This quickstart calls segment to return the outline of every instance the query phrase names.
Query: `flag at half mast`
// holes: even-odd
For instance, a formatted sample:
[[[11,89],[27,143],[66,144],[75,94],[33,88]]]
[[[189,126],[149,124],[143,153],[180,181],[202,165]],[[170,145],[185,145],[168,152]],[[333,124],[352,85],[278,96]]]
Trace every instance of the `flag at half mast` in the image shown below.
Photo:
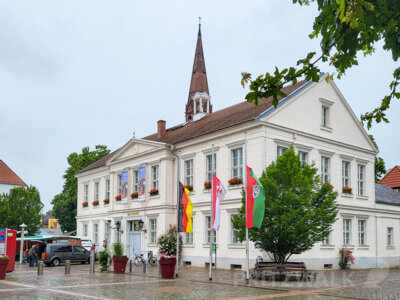
[[[179,197],[178,218],[178,232],[182,232],[191,233],[192,231],[192,220],[191,218],[193,209],[193,205],[191,200],[189,196],[189,191],[180,181],[179,184]]]
[[[247,172],[247,183],[246,192],[247,196],[246,219],[246,228],[251,228],[255,227],[259,228],[261,225],[264,217],[265,207],[265,195],[263,187],[258,178],[254,174],[250,167],[246,166]]]

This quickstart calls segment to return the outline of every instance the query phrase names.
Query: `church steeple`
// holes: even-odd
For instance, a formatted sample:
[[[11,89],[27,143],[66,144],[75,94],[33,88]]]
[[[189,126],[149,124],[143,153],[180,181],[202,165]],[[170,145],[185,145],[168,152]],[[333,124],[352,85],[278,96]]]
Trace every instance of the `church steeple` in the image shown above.
[[[199,119],[204,115],[212,112],[212,106],[210,103],[210,99],[207,78],[204,56],[203,51],[201,32],[201,25],[199,22],[199,27],[194,61],[191,81],[188,98],[188,101],[186,105],[186,123],[194,120]]]

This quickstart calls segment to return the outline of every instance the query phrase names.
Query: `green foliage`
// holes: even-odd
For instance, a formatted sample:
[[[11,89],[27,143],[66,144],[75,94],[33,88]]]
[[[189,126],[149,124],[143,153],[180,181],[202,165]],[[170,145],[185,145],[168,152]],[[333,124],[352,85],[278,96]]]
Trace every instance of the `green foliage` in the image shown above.
[[[4,194],[0,195],[0,228],[7,228],[20,230],[20,226],[23,222],[27,226],[25,230],[27,230],[29,235],[35,235],[41,227],[41,212],[43,205],[40,200],[40,196],[38,190],[33,186],[27,187],[16,187],[10,190],[9,194]]]
[[[175,226],[170,226],[169,230],[158,238],[157,244],[159,248],[159,254],[169,255],[173,255],[176,256],[176,247],[177,227]],[[182,238],[183,237],[179,236],[179,253],[182,253]]]
[[[382,177],[382,176],[386,174],[386,169],[384,160],[381,157],[375,156],[375,182],[378,182]],[[379,151],[378,145],[377,144],[373,136],[374,135],[369,134],[369,137],[372,142],[375,146],[378,151]]]
[[[70,154],[67,159],[69,166],[63,177],[65,180],[62,192],[54,197],[52,201],[53,207],[53,214],[58,220],[63,231],[71,231],[76,230],[76,219],[75,219],[77,212],[77,179],[75,178],[75,174],[87,166],[109,154],[110,150],[108,150],[106,146],[101,145],[97,145],[93,151],[89,151],[89,147],[84,147],[81,154],[75,152]]]
[[[107,248],[107,244],[105,243],[103,247],[104,247],[102,251],[98,254],[98,259],[101,266],[100,272],[101,271],[107,271],[109,267],[109,261],[110,255]]]
[[[241,82],[243,86],[249,84],[250,91],[246,96],[246,101],[254,103],[257,107],[259,99],[272,96],[274,107],[278,105],[278,97],[286,96],[281,90],[286,83],[296,84],[299,79],[311,80],[317,82],[321,71],[317,65],[318,61],[328,62],[336,69],[339,80],[345,74],[346,70],[358,64],[357,55],[361,52],[364,56],[373,54],[377,42],[382,41],[384,50],[391,51],[393,60],[397,61],[400,55],[400,1],[395,0],[294,0],[292,2],[307,6],[311,2],[317,2],[319,14],[315,19],[313,27],[313,32],[309,35],[311,39],[321,36],[321,53],[318,58],[314,58],[315,52],[308,53],[305,58],[298,61],[296,67],[291,67],[280,70],[276,67],[274,72],[259,76],[253,80],[251,74],[243,72]],[[400,68],[393,70],[393,80],[389,85],[390,93],[383,98],[379,107],[361,116],[361,120],[366,121],[369,129],[374,121],[379,122],[383,121],[388,122],[385,112],[389,109],[392,99],[400,99],[400,92],[397,91],[397,87],[400,83]],[[333,77],[329,76],[327,80]]]
[[[113,257],[124,257],[123,250],[123,246],[121,242],[117,242],[113,244],[114,253]]]
[[[253,228],[249,229],[249,239],[255,243],[256,248],[266,251],[272,260],[278,263],[285,263],[292,254],[299,254],[312,248],[314,244],[321,241],[330,234],[332,225],[336,221],[337,207],[335,200],[338,192],[333,192],[329,184],[321,184],[315,165],[306,165],[302,167],[299,158],[292,147],[268,166],[259,179],[264,188],[266,197],[264,221],[259,229]],[[237,216],[232,218],[233,227],[239,230],[238,235],[240,240],[245,240],[245,204],[244,191],[242,191],[242,205]]]

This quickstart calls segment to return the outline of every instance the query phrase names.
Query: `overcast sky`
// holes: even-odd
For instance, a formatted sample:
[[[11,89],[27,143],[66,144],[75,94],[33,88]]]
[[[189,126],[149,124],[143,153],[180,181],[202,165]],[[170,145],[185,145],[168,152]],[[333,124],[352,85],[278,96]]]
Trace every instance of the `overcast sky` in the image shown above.
[[[202,17],[202,36],[211,100],[215,111],[242,101],[246,92],[240,84],[242,70],[258,74],[273,70],[274,66],[284,67],[292,65],[310,51],[319,51],[318,40],[309,40],[308,35],[311,31],[314,18],[317,14],[316,7],[302,7],[292,4],[291,0],[215,1],[116,1],[0,1],[0,158],[28,184],[38,187],[46,211],[51,208],[51,199],[62,190],[64,170],[68,167],[66,157],[73,152],[80,152],[84,146],[106,145],[114,151],[130,139],[134,130],[139,138],[155,132],[157,119],[165,119],[169,127],[183,122],[194,55],[198,26],[198,16]],[[379,49],[372,57],[360,58],[359,65],[348,72],[344,78],[335,81],[357,116],[376,107],[382,97],[388,93],[392,74],[396,66],[388,52]],[[395,101],[388,115],[391,123],[374,125],[370,131],[375,137],[388,169],[400,163],[398,152],[400,148],[400,101]],[[326,72],[334,71],[328,66],[323,66]]]

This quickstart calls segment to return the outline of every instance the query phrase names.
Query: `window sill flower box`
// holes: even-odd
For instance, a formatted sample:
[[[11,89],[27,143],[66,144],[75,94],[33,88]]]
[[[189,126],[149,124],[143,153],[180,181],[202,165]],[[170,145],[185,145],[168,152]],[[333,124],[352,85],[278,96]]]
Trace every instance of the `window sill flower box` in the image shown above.
[[[186,188],[191,192],[193,192],[193,186],[191,185],[185,185]]]
[[[345,194],[350,194],[351,196],[352,192],[352,188],[350,187],[342,187],[342,192]]]
[[[82,207],[88,207],[88,202],[83,202],[82,205]]]
[[[121,195],[117,195],[115,198],[116,201],[121,201]]]
[[[233,178],[228,181],[229,185],[239,185],[243,183],[243,182],[242,178],[239,177],[235,177]]]
[[[153,189],[149,191],[150,196],[154,196],[159,195],[159,193],[158,189]]]
[[[104,205],[109,204],[109,199],[107,198],[103,200],[103,203],[106,204]]]
[[[208,190],[211,189],[211,181],[206,181],[204,184],[204,190]]]
[[[96,200],[92,202],[93,207],[94,206],[98,206],[99,205],[99,201]]]
[[[135,199],[138,198],[138,192],[135,192],[130,195],[131,197],[131,199]]]

